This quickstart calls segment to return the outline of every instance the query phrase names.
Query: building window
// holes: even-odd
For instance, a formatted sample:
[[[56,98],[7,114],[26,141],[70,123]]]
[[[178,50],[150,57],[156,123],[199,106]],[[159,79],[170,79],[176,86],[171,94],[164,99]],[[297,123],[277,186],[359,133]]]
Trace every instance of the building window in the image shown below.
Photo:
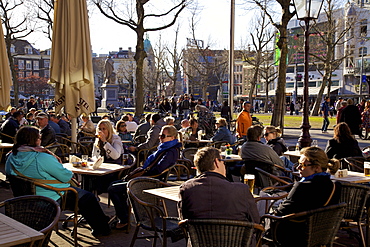
[[[332,86],[339,86],[339,80],[335,80],[333,81],[332,82]]]
[[[27,72],[26,73],[26,77],[30,77],[32,74],[33,73],[29,71]]]
[[[33,61],[33,69],[35,70],[39,70],[39,61]]]
[[[45,70],[44,72],[44,76],[45,78],[49,78],[50,77],[50,73],[49,70]]]
[[[49,68],[50,66],[50,60],[44,60],[44,68]]]
[[[24,60],[18,60],[18,69],[24,69]]]
[[[32,61],[28,60],[26,60],[26,68],[27,70],[31,70],[32,68]]]
[[[37,77],[39,77],[39,72],[33,72],[33,75]]]
[[[297,72],[304,72],[304,66],[297,66]]]
[[[360,36],[363,37],[367,37],[367,19],[365,19],[361,21],[360,26]]]
[[[366,56],[367,54],[367,47],[362,47],[360,48],[359,49],[359,55],[362,56]]]
[[[26,54],[33,54],[32,49],[32,48],[28,46],[24,48],[25,55]]]
[[[15,46],[12,44],[10,48],[10,52],[13,53],[15,53]]]
[[[22,72],[18,72],[18,78],[23,78],[24,77],[24,73]]]
[[[350,67],[350,68],[354,67],[353,57],[349,57],[347,58],[346,59],[346,67]]]

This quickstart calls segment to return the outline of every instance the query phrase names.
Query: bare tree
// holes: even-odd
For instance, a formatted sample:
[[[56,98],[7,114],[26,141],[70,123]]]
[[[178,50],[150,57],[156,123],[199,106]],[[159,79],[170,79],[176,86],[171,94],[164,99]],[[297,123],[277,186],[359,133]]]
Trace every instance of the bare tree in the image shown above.
[[[339,18],[338,7],[337,3],[333,0],[325,0],[324,10],[326,18],[324,22],[318,24],[313,27],[315,36],[319,38],[317,41],[315,46],[317,47],[321,44],[326,52],[311,52],[310,55],[315,58],[317,62],[323,63],[323,71],[320,70],[320,66],[317,71],[322,75],[323,80],[314,105],[313,109],[311,113],[314,117],[318,115],[325,88],[327,88],[327,96],[330,96],[330,89],[332,82],[332,75],[335,70],[339,68],[345,58],[347,57],[346,54],[340,54],[338,47],[343,47],[345,34],[353,27],[353,23],[346,23]]]
[[[265,12],[271,23],[273,25],[278,29],[279,33],[279,39],[277,43],[277,46],[281,52],[280,53],[279,65],[278,70],[278,78],[277,87],[275,95],[276,95],[274,105],[275,105],[271,121],[271,125],[278,126],[282,129],[284,125],[285,103],[286,72],[287,64],[287,57],[288,53],[287,38],[288,35],[287,30],[287,26],[292,17],[295,15],[295,11],[292,11],[293,4],[291,0],[251,0],[260,7],[263,12]],[[278,5],[280,5],[281,13],[281,17],[279,22],[274,20],[274,9]],[[308,104],[308,101],[303,103]]]
[[[269,86],[272,81],[273,83],[278,76],[277,70],[276,72],[275,67],[274,52],[270,50],[271,51],[265,51],[263,54],[263,62],[259,70],[260,72],[259,74],[262,80],[260,81],[264,81],[265,95],[264,108],[264,112],[267,113],[268,112],[268,108]]]
[[[40,26],[42,31],[47,37],[51,42],[52,38],[52,28],[53,24],[54,8],[54,0],[32,0],[32,2],[36,8],[35,7],[36,14],[36,18],[41,21],[41,25]]]
[[[30,21],[30,17],[29,12],[22,15],[24,8],[26,8],[26,1],[22,0],[0,0],[0,13],[2,17],[2,22],[5,28],[4,31],[5,40],[7,51],[8,58],[11,70],[13,83],[14,93],[14,100],[15,104],[18,104],[18,98],[19,90],[17,70],[16,66],[13,58],[15,54],[11,52],[11,47],[14,42],[18,39],[22,39],[26,37],[34,31],[33,25]]]
[[[252,29],[250,32],[250,36],[252,44],[253,53],[252,57],[250,54],[250,50],[248,49],[246,54],[244,54],[243,58],[253,69],[253,73],[252,80],[249,81],[249,100],[253,103],[253,95],[255,91],[256,86],[259,81],[259,78],[261,74],[261,69],[262,65],[266,63],[265,59],[269,59],[269,56],[264,56],[264,54],[267,49],[268,44],[273,40],[275,35],[268,20],[265,12],[261,11],[259,16],[255,17],[254,24],[251,25]]]
[[[185,8],[187,4],[188,0],[176,0],[174,5],[170,7],[167,11],[157,14],[153,12],[148,14],[145,13],[151,8],[146,8],[149,0],[139,0],[133,1],[129,4],[121,3],[121,1],[115,0],[93,0],[94,3],[103,15],[112,20],[128,27],[135,32],[137,36],[136,51],[134,58],[136,62],[136,102],[135,109],[136,107],[135,115],[140,116],[144,110],[144,79],[143,74],[144,60],[146,56],[146,53],[144,49],[144,35],[146,32],[162,30],[174,25],[179,15]],[[152,19],[161,19],[165,24],[155,27],[148,28],[143,25],[151,22]],[[119,8],[121,7],[125,8],[125,11]],[[168,20],[164,20],[167,16]],[[135,12],[136,18],[134,15]]]

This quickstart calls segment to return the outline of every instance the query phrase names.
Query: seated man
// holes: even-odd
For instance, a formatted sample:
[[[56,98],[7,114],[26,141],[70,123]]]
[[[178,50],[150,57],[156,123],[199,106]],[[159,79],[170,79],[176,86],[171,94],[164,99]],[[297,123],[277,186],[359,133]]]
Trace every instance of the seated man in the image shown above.
[[[200,176],[189,180],[182,184],[180,188],[180,201],[178,205],[179,215],[184,219],[196,219],[209,218],[218,219],[241,220],[245,220],[259,224],[259,216],[256,204],[252,195],[249,190],[248,185],[239,182],[235,183],[226,179],[226,170],[224,162],[221,159],[220,152],[217,148],[206,147],[201,149],[195,154],[194,161],[198,171],[202,173]]]
[[[255,161],[263,163],[270,166],[266,168],[260,166],[260,168],[265,170],[270,173],[277,175],[281,175],[277,168],[273,166],[275,164],[281,167],[285,167],[284,162],[270,146],[268,146],[261,142],[262,132],[263,132],[263,128],[259,126],[251,126],[247,131],[247,137],[248,141],[243,144],[241,148],[241,158],[245,160]],[[254,166],[252,169],[248,169],[246,166],[248,172],[254,172]]]
[[[56,143],[56,135],[54,130],[49,124],[49,116],[47,113],[41,112],[36,117],[37,121],[37,125],[40,127],[41,131],[41,146],[45,147],[54,143],[55,141]]]
[[[16,133],[20,127],[20,122],[24,116],[23,111],[16,111],[1,125],[0,130],[3,133],[9,136],[15,137]],[[3,143],[12,143],[14,142],[12,138],[4,135],[2,135],[1,138]]]
[[[149,176],[157,175],[161,173],[170,166],[174,165],[179,157],[179,150],[182,144],[178,142],[178,139],[175,139],[177,135],[177,129],[173,126],[165,125],[161,130],[159,136],[161,144],[158,146],[158,150],[154,153],[148,157],[143,166],[143,169],[151,167],[144,175]],[[120,180],[112,183],[108,189],[109,195],[115,207],[117,217],[119,221],[115,227],[117,229],[126,228],[128,224],[128,216],[127,193],[127,187],[126,189],[127,182]]]
[[[138,126],[136,130],[134,135],[134,139],[136,143],[141,143],[146,141],[141,141],[140,138],[144,140],[147,138],[143,137],[145,138],[141,138],[145,135],[145,137],[147,133],[151,127],[150,121],[151,119],[151,115],[153,114],[147,114],[146,113],[145,118],[146,121]]]

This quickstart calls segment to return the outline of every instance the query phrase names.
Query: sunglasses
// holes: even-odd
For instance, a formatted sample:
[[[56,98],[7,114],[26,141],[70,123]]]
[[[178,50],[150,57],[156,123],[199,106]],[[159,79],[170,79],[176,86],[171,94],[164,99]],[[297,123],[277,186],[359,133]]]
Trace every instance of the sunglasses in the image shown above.
[[[127,127],[127,125],[122,125],[119,127]]]
[[[315,164],[310,163],[312,164],[306,164],[299,161],[299,163],[298,161],[299,166],[304,167],[310,166],[314,166]]]
[[[163,139],[167,137],[171,137],[173,136],[162,134],[159,136],[161,140],[162,139]]]

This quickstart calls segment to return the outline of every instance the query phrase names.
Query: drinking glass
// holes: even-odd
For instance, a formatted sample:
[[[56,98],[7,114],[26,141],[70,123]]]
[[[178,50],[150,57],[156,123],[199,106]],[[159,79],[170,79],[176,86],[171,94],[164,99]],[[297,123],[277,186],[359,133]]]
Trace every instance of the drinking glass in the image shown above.
[[[318,147],[318,143],[317,140],[313,140],[311,144],[312,147]]]
[[[126,165],[128,160],[128,154],[123,154],[123,165]]]
[[[250,191],[253,195],[254,187],[255,179],[255,175],[253,174],[245,174],[244,177],[244,182],[246,185],[247,183],[250,189]]]
[[[82,160],[81,165],[82,167],[86,167],[87,165],[88,159],[88,155],[82,155],[81,158],[82,156]]]
[[[364,162],[364,175],[366,176],[370,176],[370,162]]]

